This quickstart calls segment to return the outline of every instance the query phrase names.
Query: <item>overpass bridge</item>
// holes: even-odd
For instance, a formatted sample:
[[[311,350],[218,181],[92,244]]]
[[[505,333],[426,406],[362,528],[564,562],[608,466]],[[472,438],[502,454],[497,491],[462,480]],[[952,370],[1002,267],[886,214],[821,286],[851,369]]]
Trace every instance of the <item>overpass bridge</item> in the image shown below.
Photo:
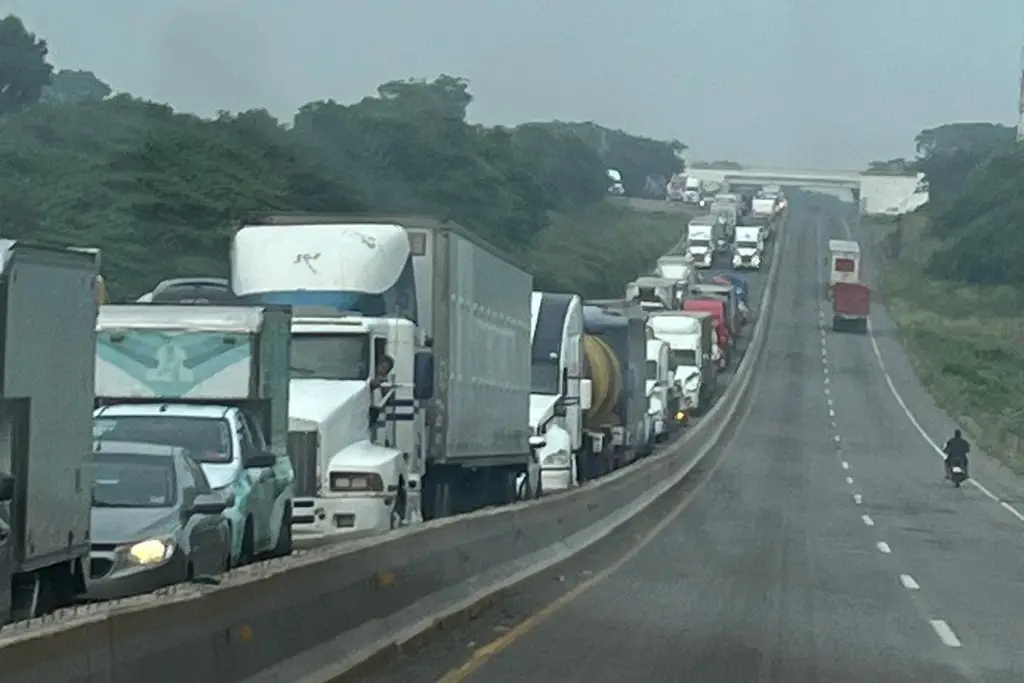
[[[848,189],[860,206],[861,214],[904,213],[914,210],[928,201],[928,190],[923,174],[906,176],[868,175],[859,170],[764,167],[745,167],[741,169],[696,168],[687,170],[688,174],[708,182],[743,184],[773,184],[806,188]]]

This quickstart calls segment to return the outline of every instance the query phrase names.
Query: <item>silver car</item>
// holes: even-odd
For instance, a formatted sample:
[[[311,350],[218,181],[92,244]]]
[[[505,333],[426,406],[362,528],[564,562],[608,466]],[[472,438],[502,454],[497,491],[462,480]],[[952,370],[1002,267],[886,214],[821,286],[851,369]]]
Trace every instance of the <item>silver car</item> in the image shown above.
[[[231,546],[229,525],[222,513],[233,504],[233,495],[214,492],[199,464],[179,448],[143,443],[99,441],[95,442],[93,467],[90,573],[85,598],[89,600],[107,600],[150,592],[163,587],[221,573],[229,567]]]

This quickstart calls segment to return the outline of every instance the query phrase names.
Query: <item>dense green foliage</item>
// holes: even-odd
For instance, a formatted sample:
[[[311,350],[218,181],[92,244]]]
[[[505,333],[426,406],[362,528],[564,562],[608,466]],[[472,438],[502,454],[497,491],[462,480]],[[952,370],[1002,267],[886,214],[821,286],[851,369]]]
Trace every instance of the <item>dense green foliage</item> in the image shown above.
[[[618,167],[627,176],[677,170],[682,143],[663,143],[588,124],[529,124],[511,128],[471,125],[465,116],[473,98],[464,79],[443,75],[431,81],[394,81],[381,85],[375,94],[349,106],[324,100],[304,105],[287,127],[263,110],[203,119],[122,94],[111,97],[111,89],[90,71],[52,71],[45,42],[28,32],[16,17],[0,20],[0,235],[64,245],[99,246],[103,251],[104,272],[114,299],[143,292],[163,277],[225,274],[232,227],[244,213],[263,210],[420,212],[455,220],[535,267],[546,286],[563,289],[580,282],[593,286],[636,274],[618,275],[597,250],[609,251],[631,268],[660,255],[649,242],[635,241],[628,223],[631,215],[606,206],[607,167]],[[542,244],[568,245],[562,234],[570,234],[579,265],[543,254]],[[589,240],[579,221],[566,214],[600,226],[600,239]],[[599,263],[605,270],[597,276],[577,271]]]
[[[738,162],[726,160],[721,160],[719,161],[695,161],[690,163],[690,167],[697,169],[711,169],[734,170],[743,170],[745,167]]]
[[[892,175],[897,176],[913,174],[917,172],[915,162],[902,158],[897,158],[885,161],[874,161],[870,162],[868,168],[862,173],[865,175]]]

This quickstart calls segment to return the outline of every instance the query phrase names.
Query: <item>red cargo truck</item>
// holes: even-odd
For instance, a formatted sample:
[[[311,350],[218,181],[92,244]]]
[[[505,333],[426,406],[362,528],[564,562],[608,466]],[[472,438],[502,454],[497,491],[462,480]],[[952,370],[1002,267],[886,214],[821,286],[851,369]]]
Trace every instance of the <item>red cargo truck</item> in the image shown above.
[[[833,298],[833,331],[850,330],[866,334],[870,307],[870,289],[867,285],[860,283],[847,283],[837,282],[832,286]]]

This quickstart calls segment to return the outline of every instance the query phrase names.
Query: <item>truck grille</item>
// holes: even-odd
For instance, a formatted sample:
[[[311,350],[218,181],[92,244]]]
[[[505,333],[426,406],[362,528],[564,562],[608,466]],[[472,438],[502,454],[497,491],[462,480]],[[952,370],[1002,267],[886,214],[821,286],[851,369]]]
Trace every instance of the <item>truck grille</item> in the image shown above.
[[[295,474],[295,488],[294,495],[298,497],[315,497],[318,492],[318,469],[317,465],[319,440],[319,434],[315,431],[288,431],[288,452]]]

